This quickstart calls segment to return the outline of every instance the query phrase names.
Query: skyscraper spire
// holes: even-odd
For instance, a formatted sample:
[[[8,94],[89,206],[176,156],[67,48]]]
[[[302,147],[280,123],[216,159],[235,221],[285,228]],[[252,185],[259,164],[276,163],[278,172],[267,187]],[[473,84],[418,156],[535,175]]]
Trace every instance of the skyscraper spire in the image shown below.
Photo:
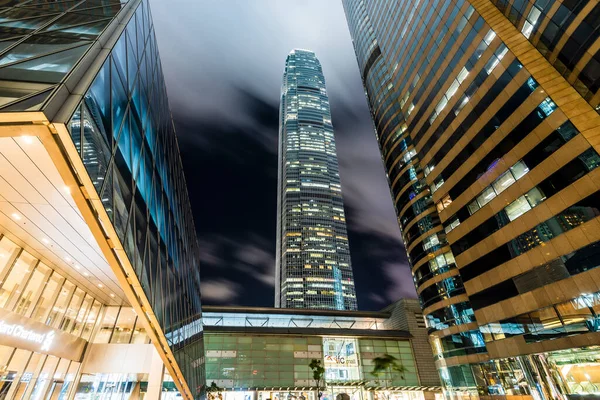
[[[275,307],[350,310],[356,309],[357,305],[351,264],[335,142],[328,98],[321,66],[315,54],[309,50],[293,49],[287,58],[281,94],[279,134],[278,197],[276,276]]]

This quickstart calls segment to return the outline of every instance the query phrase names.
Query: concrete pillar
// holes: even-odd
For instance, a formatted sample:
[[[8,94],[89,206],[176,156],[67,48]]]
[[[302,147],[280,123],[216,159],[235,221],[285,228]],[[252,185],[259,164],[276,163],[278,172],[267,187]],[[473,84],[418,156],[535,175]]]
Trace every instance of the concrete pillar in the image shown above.
[[[148,375],[148,387],[146,395],[144,400],[160,400],[162,391],[162,387],[164,372],[164,365],[161,358],[156,351],[153,351],[150,369],[150,373]]]

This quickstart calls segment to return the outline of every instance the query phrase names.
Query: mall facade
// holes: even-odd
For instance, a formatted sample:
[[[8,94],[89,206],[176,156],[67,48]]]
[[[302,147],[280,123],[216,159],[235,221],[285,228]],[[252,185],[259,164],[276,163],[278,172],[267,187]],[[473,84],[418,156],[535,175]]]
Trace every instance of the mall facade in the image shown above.
[[[325,369],[323,400],[334,400],[344,393],[352,400],[440,400],[442,394],[430,347],[421,345],[417,338],[427,336],[421,311],[416,300],[399,302],[382,312],[233,307],[203,306],[203,317],[206,352],[206,374],[207,384],[214,382],[223,390],[220,395],[225,400],[316,400],[317,389],[309,363],[314,359],[320,360]],[[389,370],[379,376],[372,375],[373,359],[386,354],[393,355],[406,370],[402,373],[393,373]]]
[[[404,242],[437,365],[447,397],[503,397],[543,400],[600,397],[600,267],[600,147],[600,2],[579,0],[343,0],[344,7]]]
[[[52,2],[32,1],[4,1],[0,16],[0,400],[41,399],[139,399],[200,398],[204,380],[199,271],[199,251],[149,7],[147,0],[71,0]]]

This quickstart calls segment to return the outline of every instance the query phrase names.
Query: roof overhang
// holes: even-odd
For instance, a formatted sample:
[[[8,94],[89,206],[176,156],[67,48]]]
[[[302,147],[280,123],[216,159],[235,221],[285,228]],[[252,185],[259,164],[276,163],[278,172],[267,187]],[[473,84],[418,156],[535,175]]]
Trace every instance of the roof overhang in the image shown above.
[[[400,330],[353,329],[317,328],[309,328],[295,327],[285,328],[263,327],[235,326],[218,326],[204,325],[204,332],[209,333],[242,333],[272,335],[291,335],[314,336],[324,336],[372,338],[380,338],[409,339],[413,337],[409,332]]]
[[[297,308],[284,308],[262,307],[216,306],[202,305],[203,312],[219,313],[252,314],[269,314],[278,315],[282,314],[289,315],[319,316],[367,318],[381,318],[386,319],[390,317],[392,313],[383,311],[364,311],[342,310],[301,309]]]
[[[65,125],[48,121],[43,112],[24,112],[20,113],[0,113],[0,185],[9,184],[10,190],[3,189],[0,193],[0,227],[7,236],[82,285],[106,304],[131,304],[151,339],[182,396],[191,400],[193,396],[177,363],[164,334],[112,224],[106,212]],[[12,213],[17,213],[21,219],[13,218]]]

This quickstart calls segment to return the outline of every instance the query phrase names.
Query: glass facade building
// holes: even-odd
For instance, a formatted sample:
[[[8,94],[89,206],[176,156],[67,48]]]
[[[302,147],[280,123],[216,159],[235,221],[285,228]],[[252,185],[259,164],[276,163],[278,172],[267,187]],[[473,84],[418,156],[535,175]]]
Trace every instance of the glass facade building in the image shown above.
[[[552,0],[528,1],[516,1],[512,2],[495,0],[491,1],[508,19],[554,67],[592,107],[599,111],[600,107],[600,52],[596,45],[599,37],[598,28],[598,20],[600,13],[600,4],[595,1],[556,1]]]
[[[600,9],[597,1],[495,0],[396,1],[343,0],[345,11],[407,253],[439,372],[447,397],[517,396],[537,399],[569,399],[600,395],[600,370],[599,335],[600,249],[599,144],[600,121],[597,92]]]
[[[287,57],[281,94],[279,132],[278,191],[275,306],[285,308],[298,308],[352,310],[357,309],[357,303],[351,263],[335,142],[328,97],[321,65],[315,54],[311,51],[295,49]]]
[[[434,364],[431,354],[421,354],[415,340],[417,331],[409,330],[404,322],[413,319],[413,313],[400,306],[394,314],[383,312],[358,312],[354,311],[279,309],[216,307],[204,307],[203,319],[205,334],[207,383],[215,382],[223,390],[223,400],[290,400],[295,399],[316,400],[316,383],[309,365],[312,359],[320,360],[325,369],[325,386],[322,399],[335,400],[342,392],[354,400],[415,400],[438,399],[442,396],[438,380],[427,383],[421,370],[425,363]],[[393,356],[406,370],[402,373],[395,373],[388,369],[378,376],[373,375],[374,359],[385,354]]]
[[[147,399],[178,396],[189,399],[199,398],[204,385],[203,344],[202,337],[198,246],[148,0],[70,0],[55,2],[33,0],[4,2],[0,9],[0,252],[0,399],[37,398],[68,399],[143,395]],[[59,350],[70,343],[77,345],[70,355]],[[13,337],[15,332],[30,332],[25,341]]]

